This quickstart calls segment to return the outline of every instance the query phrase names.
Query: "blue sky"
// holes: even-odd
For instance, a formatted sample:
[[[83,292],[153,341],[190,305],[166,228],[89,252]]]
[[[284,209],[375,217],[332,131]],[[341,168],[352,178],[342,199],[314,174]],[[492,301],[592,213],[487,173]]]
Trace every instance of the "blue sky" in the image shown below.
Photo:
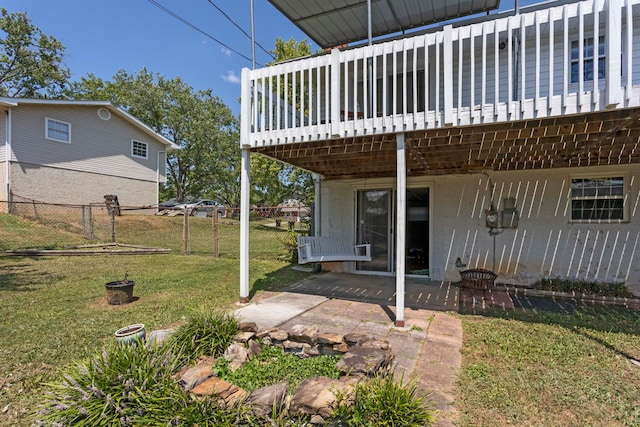
[[[120,69],[134,74],[146,66],[148,70],[168,78],[180,77],[195,89],[212,89],[235,113],[239,114],[240,74],[243,67],[251,67],[251,62],[232,52],[165,12],[147,0],[111,0],[107,1],[85,0],[3,0],[2,6],[10,12],[26,12],[32,23],[48,35],[56,37],[66,47],[64,63],[70,68],[72,81],[91,73],[108,81]],[[247,57],[251,55],[251,41],[206,0],[153,0]],[[309,39],[266,0],[255,0],[256,40],[269,51],[274,48],[276,38],[302,40]],[[220,7],[250,35],[250,0],[211,0]],[[272,59],[259,48],[255,48],[257,64],[264,64]],[[513,1],[503,0],[501,9],[513,9]],[[531,4],[534,0],[522,0],[522,4]]]
[[[147,0],[113,0],[100,2],[93,0],[3,0],[2,6],[10,12],[26,12],[32,23],[48,35],[56,37],[66,47],[64,63],[71,71],[73,81],[91,73],[108,81],[121,68],[133,74],[145,67],[168,78],[179,76],[195,89],[212,89],[235,113],[239,112],[238,98],[240,94],[239,76],[243,67],[251,67],[251,63],[166,13]],[[160,4],[247,57],[251,56],[251,41],[206,0],[155,0]],[[307,37],[265,0],[255,0],[256,40],[269,51],[274,48],[276,38],[303,40]],[[250,0],[212,0],[223,10],[250,34]],[[262,65],[272,59],[260,49],[256,47],[256,61]]]

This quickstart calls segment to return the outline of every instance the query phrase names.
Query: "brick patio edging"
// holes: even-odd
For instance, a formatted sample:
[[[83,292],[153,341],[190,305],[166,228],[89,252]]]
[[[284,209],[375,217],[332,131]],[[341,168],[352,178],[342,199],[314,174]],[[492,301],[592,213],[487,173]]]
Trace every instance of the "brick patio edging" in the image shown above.
[[[640,298],[609,297],[576,292],[568,293],[553,291],[548,291],[521,287],[511,286],[497,285],[492,289],[495,291],[504,291],[510,294],[521,295],[527,297],[549,297],[576,300],[583,303],[607,306],[619,306],[632,309],[640,310]]]

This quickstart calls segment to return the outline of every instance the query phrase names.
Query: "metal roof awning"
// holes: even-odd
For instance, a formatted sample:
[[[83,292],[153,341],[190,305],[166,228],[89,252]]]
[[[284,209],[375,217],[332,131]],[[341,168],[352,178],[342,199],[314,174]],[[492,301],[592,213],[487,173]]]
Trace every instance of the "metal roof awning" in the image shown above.
[[[368,39],[368,9],[367,0],[270,0],[268,1],[289,19],[322,48],[330,48]],[[371,0],[371,35],[375,37],[396,33],[415,28],[464,16],[493,10],[499,7],[500,0]]]

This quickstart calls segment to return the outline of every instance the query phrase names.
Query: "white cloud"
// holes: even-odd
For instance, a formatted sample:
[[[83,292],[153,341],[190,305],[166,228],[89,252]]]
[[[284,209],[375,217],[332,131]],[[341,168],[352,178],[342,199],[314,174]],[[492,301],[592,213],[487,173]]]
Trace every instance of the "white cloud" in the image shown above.
[[[227,56],[231,56],[231,51],[228,49],[224,47],[221,47],[221,52]]]
[[[226,74],[222,75],[222,79],[226,82],[231,83],[238,84],[240,83],[240,79],[238,75],[232,70],[228,70]]]

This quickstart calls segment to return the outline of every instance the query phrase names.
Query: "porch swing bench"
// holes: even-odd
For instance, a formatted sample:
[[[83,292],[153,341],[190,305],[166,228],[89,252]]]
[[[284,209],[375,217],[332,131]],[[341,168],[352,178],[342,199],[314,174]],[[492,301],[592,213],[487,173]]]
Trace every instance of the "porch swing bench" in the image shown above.
[[[344,240],[330,237],[298,236],[298,264],[330,262],[355,261],[371,261],[371,244],[362,244],[354,245]]]

